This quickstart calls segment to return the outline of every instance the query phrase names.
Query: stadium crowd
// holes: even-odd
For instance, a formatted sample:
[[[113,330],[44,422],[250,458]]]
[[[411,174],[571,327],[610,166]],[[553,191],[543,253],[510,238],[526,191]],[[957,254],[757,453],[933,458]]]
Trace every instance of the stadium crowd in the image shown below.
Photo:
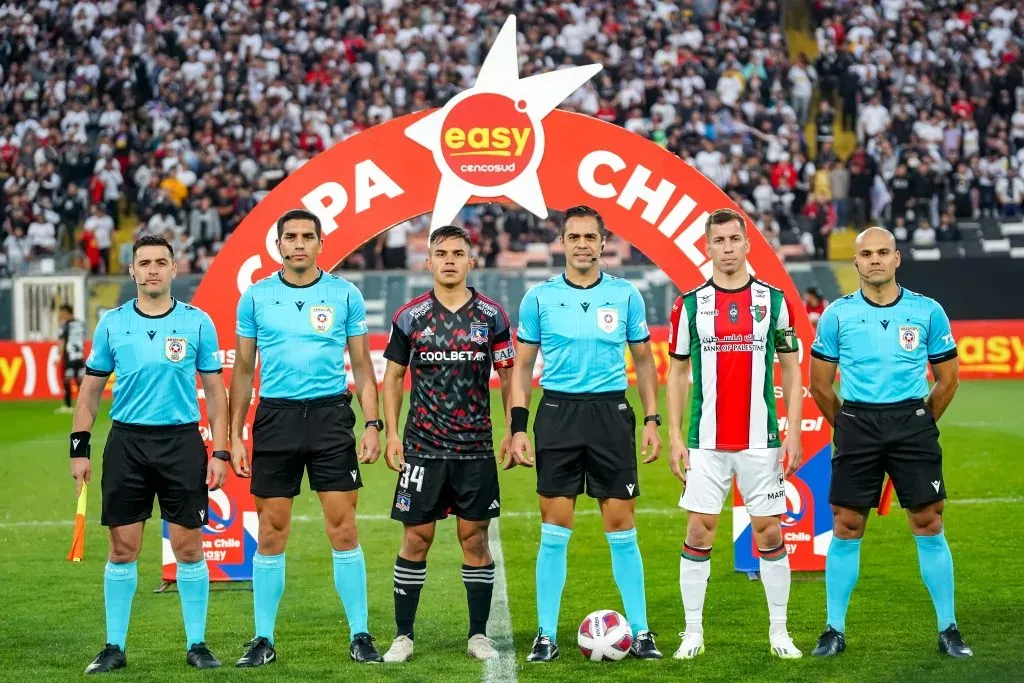
[[[921,3],[904,0],[882,0],[878,2],[812,0],[819,54],[815,65],[823,100],[838,103],[844,127],[856,132],[856,149],[839,171],[813,180],[815,194],[829,199],[840,224],[849,219],[856,228],[873,218],[882,218],[900,238],[917,246],[932,246],[938,241],[960,239],[956,222],[988,216],[1020,220],[1024,201],[1024,11],[1019,3],[996,0]],[[816,120],[819,141],[829,141],[835,117],[830,104],[823,104]],[[836,160],[827,153],[818,155],[818,167],[837,169]]]
[[[476,70],[508,13],[517,14],[522,76],[579,63],[602,62],[606,69],[562,104],[647,137],[685,159],[724,189],[749,213],[773,244],[802,244],[807,253],[826,257],[828,232],[850,220],[857,225],[883,214],[921,231],[922,217],[941,229],[943,217],[964,214],[961,187],[968,186],[972,211],[1019,212],[1024,186],[1024,93],[1020,92],[1022,16],[1007,2],[924,10],[903,1],[815,3],[821,55],[813,65],[802,55],[790,61],[777,0],[704,0],[558,3],[545,0],[329,3],[318,1],[117,2],[113,0],[43,0],[0,4],[0,148],[1,272],[23,272],[68,255],[93,273],[107,272],[119,229],[167,235],[181,255],[179,270],[203,272],[223,241],[263,196],[317,153],[371,126],[423,108],[438,106],[473,83]],[[555,223],[491,205],[462,213],[486,265],[504,265],[555,240]],[[423,220],[393,228],[346,261],[346,268],[414,266]],[[832,104],[811,112],[816,87],[842,99],[841,114],[861,143],[848,161],[838,160],[832,146]],[[816,158],[811,159],[804,123],[817,122]],[[618,252],[624,261],[643,260],[626,246]],[[945,192],[958,197],[946,211]]]

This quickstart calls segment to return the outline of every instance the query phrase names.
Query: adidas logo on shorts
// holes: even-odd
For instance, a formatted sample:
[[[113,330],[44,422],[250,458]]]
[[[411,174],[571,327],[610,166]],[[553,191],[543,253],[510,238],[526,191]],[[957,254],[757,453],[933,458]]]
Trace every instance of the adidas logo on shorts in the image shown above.
[[[496,500],[497,499],[493,500],[488,509],[491,510],[500,509],[500,503]]]

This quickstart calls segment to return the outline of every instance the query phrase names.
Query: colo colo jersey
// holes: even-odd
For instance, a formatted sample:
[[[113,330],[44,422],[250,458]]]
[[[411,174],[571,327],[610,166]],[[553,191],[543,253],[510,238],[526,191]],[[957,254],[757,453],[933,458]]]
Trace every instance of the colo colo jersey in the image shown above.
[[[139,425],[166,426],[194,423],[200,418],[195,373],[212,374],[221,372],[217,334],[211,318],[200,309],[172,300],[171,310],[159,316],[150,316],[139,311],[134,300],[109,311],[101,317],[94,333],[92,350],[86,362],[86,374],[104,377],[114,373],[113,400],[110,416],[115,421]]]
[[[570,283],[563,273],[531,288],[521,303],[517,340],[522,343],[538,345],[544,362],[540,385],[548,390],[569,393],[594,393],[626,390],[627,384],[625,365],[625,345],[644,343],[650,340],[644,301],[636,287],[626,280],[603,273],[594,285],[584,288]]]
[[[726,290],[715,285],[711,280],[677,299],[672,309],[669,342],[670,355],[679,359],[691,358],[693,382],[688,447],[736,451],[780,446],[774,395],[774,353],[797,352],[798,347],[793,327],[791,307],[780,290],[751,277],[747,284],[737,290]]]
[[[288,283],[279,272],[255,283],[244,292],[238,303],[236,331],[239,336],[256,339],[260,360],[260,397],[305,400],[343,394],[347,389],[344,355],[348,337],[367,334],[364,299],[358,289],[346,280],[321,271],[319,277],[309,285],[299,286]]]
[[[86,335],[85,323],[82,320],[72,319],[67,321],[62,325],[59,337],[64,343],[64,352],[62,360],[64,364],[80,363],[84,357],[84,347]]]
[[[432,291],[413,299],[394,315],[391,335],[384,356],[389,360],[410,368],[412,372],[409,414],[404,435],[405,452],[425,458],[450,458],[473,459],[494,457],[489,399],[491,367],[508,368],[513,366],[515,352],[511,341],[508,317],[500,305],[470,288],[471,299],[456,312],[449,311],[439,302]]]
[[[890,403],[925,397],[929,391],[926,370],[927,363],[938,364],[957,357],[957,348],[951,332],[949,320],[941,306],[929,297],[901,288],[896,300],[887,306],[881,306],[870,301],[859,291],[836,300],[825,311],[819,321],[811,351],[812,357],[840,365],[840,394],[842,399],[870,403]]]

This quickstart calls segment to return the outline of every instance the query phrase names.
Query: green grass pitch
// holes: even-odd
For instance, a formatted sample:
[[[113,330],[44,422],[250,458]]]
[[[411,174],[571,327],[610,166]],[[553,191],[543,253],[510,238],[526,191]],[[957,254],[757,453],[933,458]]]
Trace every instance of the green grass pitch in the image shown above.
[[[660,662],[588,663],[575,649],[575,627],[593,609],[621,607],[595,502],[582,497],[569,553],[569,574],[561,610],[562,659],[548,666],[523,663],[535,631],[534,566],[540,526],[532,470],[519,469],[502,474],[503,510],[500,527],[519,680],[563,681],[598,673],[619,680],[791,681],[967,681],[1022,680],[1019,621],[1024,610],[1024,571],[1020,566],[1020,521],[1024,516],[1023,382],[965,383],[941,424],[949,502],[944,519],[956,566],[958,620],[977,656],[962,663],[938,655],[933,608],[919,576],[915,549],[902,511],[871,519],[862,554],[861,576],[848,617],[848,652],[832,660],[778,661],[768,654],[766,608],[762,586],[731,570],[730,512],[725,511],[716,543],[705,615],[707,653],[692,663],[671,660],[682,625],[677,562],[686,519],[675,506],[680,489],[664,458],[642,469],[637,527],[645,564],[649,618],[666,658]],[[0,405],[0,478],[6,486],[0,501],[0,606],[0,681],[50,681],[75,679],[103,643],[102,569],[106,550],[105,532],[99,525],[99,461],[91,490],[85,563],[67,563],[75,504],[66,448],[70,417],[54,415],[52,403],[7,403]],[[486,667],[464,657],[467,616],[453,521],[440,522],[418,615],[416,657],[410,664],[360,668],[349,661],[343,611],[333,587],[330,554],[315,498],[307,490],[294,502],[297,517],[288,548],[287,586],[276,629],[280,661],[265,671],[240,671],[229,667],[202,675],[184,665],[184,634],[177,594],[153,594],[160,577],[160,532],[156,517],[147,528],[128,642],[129,669],[115,677],[135,681],[238,680],[318,680],[336,676],[369,681],[479,681]],[[400,525],[388,520],[395,477],[381,461],[364,469],[360,532],[368,566],[371,628],[383,652],[393,636],[392,565],[400,540]],[[217,655],[229,666],[239,656],[252,631],[252,596],[248,590],[213,590],[207,640]],[[808,654],[825,618],[823,575],[797,574],[793,583],[789,625],[794,641]],[[110,420],[102,417],[94,441],[101,445]]]

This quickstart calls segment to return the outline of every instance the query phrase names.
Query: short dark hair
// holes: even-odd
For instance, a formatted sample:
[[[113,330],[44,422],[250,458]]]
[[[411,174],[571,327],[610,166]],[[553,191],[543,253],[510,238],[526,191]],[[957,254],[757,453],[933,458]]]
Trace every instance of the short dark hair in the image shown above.
[[[322,227],[320,219],[312,212],[306,209],[299,208],[288,211],[279,218],[277,222],[277,235],[279,240],[283,234],[285,225],[288,221],[297,220],[308,220],[313,222],[316,234],[318,239],[322,237]]]
[[[152,246],[163,247],[168,250],[172,259],[174,256],[173,248],[167,240],[161,236],[149,234],[137,238],[133,244],[132,251],[132,259],[134,262],[137,251],[141,248]]]
[[[73,316],[74,314],[74,309],[72,305],[64,303],[59,308],[60,312],[65,312]]]
[[[569,219],[574,218],[591,218],[595,220],[601,238],[606,238],[608,234],[603,218],[596,210],[591,207],[584,205],[569,207],[563,214],[561,233],[564,237]]]
[[[734,210],[729,208],[723,208],[712,212],[708,217],[705,226],[705,234],[706,238],[710,239],[711,230],[713,226],[726,224],[733,221],[738,221],[742,232],[746,236],[746,223],[741,214]]]
[[[473,246],[469,232],[464,228],[453,225],[446,225],[438,228],[431,233],[429,239],[429,246],[432,247],[439,242],[451,238],[463,239],[469,247]]]

